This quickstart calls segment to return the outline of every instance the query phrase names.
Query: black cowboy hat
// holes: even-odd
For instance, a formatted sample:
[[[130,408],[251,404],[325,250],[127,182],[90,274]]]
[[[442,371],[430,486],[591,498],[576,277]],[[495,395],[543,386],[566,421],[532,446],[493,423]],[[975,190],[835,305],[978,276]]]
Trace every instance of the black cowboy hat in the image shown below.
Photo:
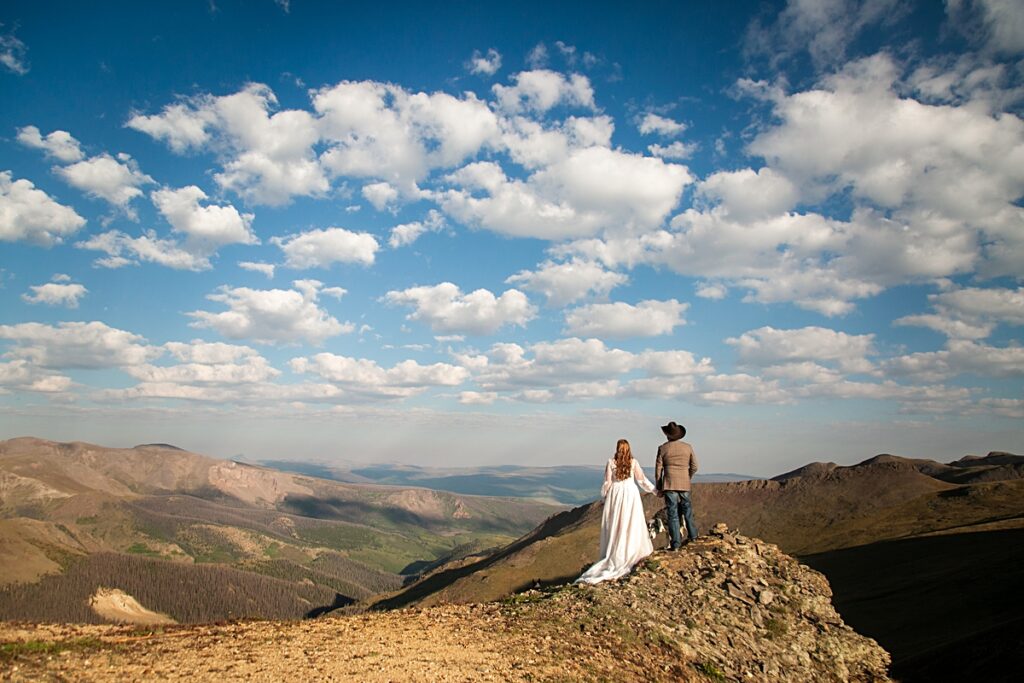
[[[660,427],[670,442],[671,441],[679,440],[684,437],[686,433],[686,428],[680,424],[679,426],[675,421],[671,421],[667,425]]]

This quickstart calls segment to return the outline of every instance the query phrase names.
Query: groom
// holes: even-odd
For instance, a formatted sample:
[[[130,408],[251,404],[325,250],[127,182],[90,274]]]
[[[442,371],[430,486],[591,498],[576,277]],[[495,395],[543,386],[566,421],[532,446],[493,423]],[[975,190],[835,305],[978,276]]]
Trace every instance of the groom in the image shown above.
[[[697,537],[698,533],[693,518],[690,494],[691,479],[698,469],[697,460],[691,445],[681,440],[686,435],[686,428],[673,422],[661,427],[668,440],[658,447],[655,468],[655,479],[658,492],[665,496],[667,519],[671,540],[670,550],[677,550],[684,544]],[[685,521],[689,536],[685,542],[681,539],[680,524],[681,516]]]

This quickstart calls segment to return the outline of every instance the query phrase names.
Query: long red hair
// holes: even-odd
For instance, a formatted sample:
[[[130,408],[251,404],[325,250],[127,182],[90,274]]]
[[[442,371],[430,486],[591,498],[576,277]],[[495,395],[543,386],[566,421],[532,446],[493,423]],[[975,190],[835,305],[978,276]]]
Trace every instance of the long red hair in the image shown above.
[[[620,439],[617,443],[615,456],[616,474],[616,479],[621,481],[626,479],[631,475],[632,461],[631,449],[628,441],[624,439]]]

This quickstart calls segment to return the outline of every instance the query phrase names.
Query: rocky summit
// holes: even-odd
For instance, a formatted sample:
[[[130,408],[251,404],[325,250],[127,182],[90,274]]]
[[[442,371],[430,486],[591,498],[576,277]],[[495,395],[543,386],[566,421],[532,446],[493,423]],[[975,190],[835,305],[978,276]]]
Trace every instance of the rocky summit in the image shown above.
[[[832,681],[886,681],[889,656],[878,644],[847,627],[831,605],[831,591],[825,578],[769,544],[719,527],[677,552],[656,552],[625,579],[592,586],[563,585],[528,590],[500,602],[338,615],[307,621],[257,621],[187,626],[130,626],[0,624],[0,679],[20,681],[55,680],[137,680],[157,678],[204,680],[525,681],[554,680],[677,681],[740,680]]]

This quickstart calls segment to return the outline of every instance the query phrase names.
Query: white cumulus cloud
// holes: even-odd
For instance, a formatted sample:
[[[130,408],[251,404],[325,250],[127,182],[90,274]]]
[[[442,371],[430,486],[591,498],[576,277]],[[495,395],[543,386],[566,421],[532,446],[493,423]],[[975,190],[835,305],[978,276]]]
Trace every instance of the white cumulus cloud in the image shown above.
[[[152,200],[157,209],[167,220],[175,231],[184,235],[189,249],[198,253],[212,253],[222,246],[230,244],[259,244],[258,240],[252,231],[251,225],[254,215],[250,213],[242,214],[232,205],[220,206],[215,205],[201,206],[199,202],[207,199],[206,193],[193,185],[177,189],[162,189],[152,193]]]
[[[308,358],[296,358],[290,361],[290,368],[297,373],[312,373],[331,383],[342,387],[348,391],[376,397],[393,398],[403,398],[417,394],[432,386],[456,386],[463,383],[470,374],[465,368],[445,363],[423,365],[411,360],[402,361],[390,368],[383,368],[374,360],[349,357],[328,353],[321,353]]]
[[[988,337],[998,324],[1003,323],[1019,326],[1024,324],[1024,288],[1011,289],[1003,288],[985,288],[967,287],[929,295],[929,300],[936,312],[929,314],[915,314],[902,317],[893,322],[897,325],[913,325],[931,328],[952,338],[975,339]]]
[[[50,156],[66,163],[70,163],[82,160],[84,156],[78,141],[66,131],[59,130],[53,131],[44,137],[36,126],[26,126],[19,129],[17,137],[18,141],[27,146],[42,150]]]
[[[579,259],[572,259],[561,263],[546,261],[540,264],[535,271],[522,270],[506,279],[506,284],[518,284],[527,290],[541,293],[546,296],[548,305],[558,307],[578,301],[588,296],[605,296],[615,287],[628,283],[628,275],[607,270],[598,263]]]
[[[144,194],[140,187],[156,182],[151,177],[141,171],[135,161],[128,154],[120,154],[115,158],[109,154],[103,153],[64,167],[57,167],[53,170],[71,185],[93,197],[100,198],[119,208],[127,215],[134,218],[135,214],[129,205],[133,199]]]
[[[377,182],[364,185],[361,191],[363,197],[373,205],[378,211],[382,211],[386,209],[398,199],[399,195],[397,188],[386,182]]]
[[[495,48],[489,48],[485,54],[478,50],[474,50],[473,54],[466,65],[467,70],[473,74],[492,76],[501,68],[502,62],[502,56]]]
[[[749,221],[781,214],[790,210],[796,205],[799,198],[799,189],[783,175],[767,166],[756,171],[748,168],[736,171],[723,171],[714,173],[699,183],[697,190],[699,194],[717,201],[729,216],[740,221]]]
[[[335,263],[355,263],[372,266],[380,246],[375,237],[368,233],[351,231],[336,226],[324,229],[317,229],[283,237],[275,237],[270,240],[285,253],[286,266],[297,269],[320,268],[328,268]]]
[[[206,297],[212,301],[227,305],[228,311],[216,312],[197,310],[186,314],[195,320],[190,326],[213,329],[229,339],[250,339],[259,343],[273,344],[280,343],[289,344],[305,342],[315,345],[322,344],[327,338],[354,331],[352,323],[341,323],[317,304],[323,284],[315,280],[298,280],[293,283],[294,290],[259,290],[243,287],[222,286],[218,292]]]
[[[261,273],[269,279],[273,279],[275,272],[275,265],[273,264],[262,262],[254,262],[244,261],[238,263],[239,267],[245,270]]]
[[[499,107],[510,114],[525,111],[543,113],[560,104],[595,109],[593,89],[588,78],[580,74],[565,75],[546,69],[536,69],[515,74],[510,78],[515,84],[509,86],[495,84],[492,89]]]
[[[145,343],[145,339],[139,335],[112,327],[98,321],[87,322],[63,322],[53,325],[32,322],[0,326],[0,338],[14,342],[14,348],[7,353],[8,357],[26,360],[35,365],[48,368],[113,368],[139,365],[163,354],[163,349]]]
[[[26,293],[21,296],[23,300],[32,304],[43,304],[53,306],[65,306],[69,308],[77,308],[80,300],[88,291],[83,285],[76,283],[68,283],[55,281],[39,285],[30,286],[31,294]]]
[[[566,313],[566,333],[574,335],[619,338],[654,336],[671,334],[676,327],[687,324],[683,315],[690,305],[673,299],[664,301],[652,300],[641,301],[634,305],[622,302],[592,304],[574,309]]]
[[[765,366],[783,362],[806,361],[829,361],[838,363],[841,369],[850,372],[866,372],[873,368],[867,356],[875,354],[873,334],[856,335],[821,327],[812,326],[796,329],[781,329],[765,326],[725,340],[727,344],[734,346],[742,363],[758,366]]]
[[[388,244],[393,249],[412,244],[421,236],[428,232],[437,232],[443,229],[446,224],[443,216],[436,209],[428,211],[428,216],[422,221],[416,221],[409,223],[397,225],[391,229]]]
[[[322,166],[335,175],[362,178],[374,178],[393,186],[403,195],[415,198],[420,194],[417,185],[432,169],[453,167],[497,140],[499,132],[497,117],[485,102],[466,92],[460,99],[446,93],[414,93],[394,85],[368,81],[345,81],[314,92],[312,105],[320,118],[318,122],[322,137],[329,147],[321,156]]]
[[[107,256],[96,260],[95,265],[106,268],[118,268],[143,262],[149,262],[175,269],[197,271],[207,270],[212,267],[208,257],[199,255],[181,247],[175,240],[160,238],[152,229],[135,238],[119,230],[113,230],[94,235],[88,239],[76,243],[77,248],[104,252]]]
[[[507,290],[497,297],[487,289],[480,289],[464,294],[456,284],[445,282],[436,285],[414,287],[399,291],[389,291],[385,298],[388,303],[411,306],[415,309],[406,319],[424,322],[435,332],[446,333],[488,335],[507,325],[524,326],[536,316],[536,308],[530,304],[525,294],[515,289]]]
[[[666,137],[672,137],[682,134],[688,127],[684,124],[654,113],[647,113],[640,119],[638,127],[641,134],[646,135],[655,134]]]
[[[575,150],[565,158],[541,169],[524,181],[508,178],[501,167],[493,162],[475,162],[448,176],[447,180],[457,187],[436,193],[435,197],[445,211],[460,221],[506,235],[554,240],[592,235],[604,229],[634,226],[648,229],[661,223],[678,202],[684,187],[693,180],[685,166],[666,163],[659,159],[594,146]]]
[[[202,95],[167,106],[159,115],[134,114],[125,125],[168,143],[173,150],[179,152],[211,145],[221,154],[222,170],[213,176],[219,185],[257,204],[284,205],[295,196],[321,196],[329,189],[329,183],[313,149],[320,137],[317,122],[310,112],[302,110],[275,111],[279,101],[267,85],[252,83],[236,93],[224,96]]]
[[[25,179],[14,180],[10,171],[0,171],[0,241],[25,241],[44,246],[49,246],[78,231],[87,221],[74,210],[55,201],[43,191],[36,188],[32,182]]]
[[[922,381],[936,381],[964,374],[971,374],[997,378],[1024,375],[1024,347],[1017,346],[997,347],[971,340],[957,339],[949,339],[944,349],[937,351],[917,352],[893,358],[886,361],[883,368],[889,374],[900,376],[911,376]]]
[[[699,143],[686,143],[677,140],[667,145],[662,145],[656,143],[648,146],[648,150],[652,156],[664,159],[677,160],[685,160],[691,157],[699,148]]]

